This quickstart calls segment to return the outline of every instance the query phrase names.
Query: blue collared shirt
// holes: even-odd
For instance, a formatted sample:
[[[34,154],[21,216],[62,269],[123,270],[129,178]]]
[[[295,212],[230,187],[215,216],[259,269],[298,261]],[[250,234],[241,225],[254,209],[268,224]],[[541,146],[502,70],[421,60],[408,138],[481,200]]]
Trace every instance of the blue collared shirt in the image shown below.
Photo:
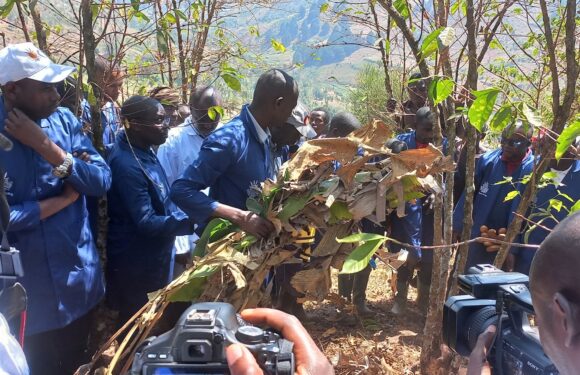
[[[104,294],[104,287],[99,259],[90,229],[84,196],[103,196],[111,185],[111,171],[83,133],[81,125],[75,115],[67,109],[59,107],[53,114],[37,123],[51,140],[64,150],[72,154],[85,152],[90,155],[90,164],[74,157],[71,175],[63,180],[52,175],[53,166],[30,148],[13,139],[15,147],[9,152],[0,151],[0,162],[5,171],[6,182],[5,190],[10,208],[10,219],[9,238],[11,245],[20,250],[25,276],[19,280],[28,292],[28,314],[27,335],[62,328],[85,314],[97,304]],[[60,195],[65,182],[71,185],[81,195],[74,203],[48,218],[41,221],[39,201]],[[6,114],[4,107],[4,100],[0,97],[0,132],[12,139],[4,130]]]
[[[502,150],[498,149],[484,154],[477,160],[474,176],[476,192],[473,207],[473,224],[471,232],[471,238],[479,237],[481,225],[485,225],[492,229],[507,228],[512,216],[512,201],[504,202],[504,198],[510,191],[517,190],[522,193],[525,188],[524,184],[520,183],[521,179],[532,172],[534,162],[534,158],[530,151],[524,158],[518,168],[508,175],[505,162],[501,161]],[[487,252],[482,243],[470,243],[466,269],[477,264],[488,263],[493,263],[496,254]],[[453,231],[462,232],[464,218],[463,213],[465,201],[465,191],[461,196],[454,210],[453,217]],[[515,186],[508,183],[497,184],[510,176]]]
[[[270,147],[261,142],[246,105],[238,116],[222,127],[217,129],[204,140],[198,157],[193,163],[173,185],[171,191],[171,197],[179,207],[198,223],[205,224],[212,215],[219,203],[245,210],[250,186],[259,184],[268,178],[274,178],[274,171]],[[204,195],[203,190],[210,186],[210,196]]]
[[[109,101],[101,108],[101,126],[103,130],[102,137],[104,146],[111,146],[115,141],[116,135],[122,128],[119,110],[113,102]],[[83,122],[91,123],[92,118],[91,116],[90,105],[86,99],[81,102],[82,110],[81,118]]]
[[[131,148],[125,133],[120,132],[108,158],[113,175],[113,184],[108,194],[109,226],[107,247],[108,261],[108,273],[115,272],[117,281],[124,278],[141,279],[143,289],[149,292],[166,285],[170,279],[170,262],[175,235],[184,235],[193,233],[193,223],[183,212],[179,211],[169,198],[169,185],[164,171],[152,150],[143,150],[136,147]]]

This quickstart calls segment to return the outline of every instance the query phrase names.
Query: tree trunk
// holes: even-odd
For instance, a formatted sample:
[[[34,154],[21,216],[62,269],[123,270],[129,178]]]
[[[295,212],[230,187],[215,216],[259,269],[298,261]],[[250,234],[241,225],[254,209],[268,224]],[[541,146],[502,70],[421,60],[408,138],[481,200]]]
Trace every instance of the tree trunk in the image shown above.
[[[22,6],[19,1],[15,2],[17,8],[17,12],[21,23],[22,29],[26,42],[31,42],[31,41],[26,23],[26,21],[24,13]]]
[[[386,39],[381,40],[381,36],[380,27],[378,16],[374,5],[374,1],[371,0],[369,3],[371,12],[373,16],[375,28],[379,42],[378,47],[380,51],[381,55],[381,59],[385,75],[385,88],[387,95],[387,99],[392,99],[393,95],[392,87],[390,79],[390,75],[388,67],[389,63],[389,57],[386,50],[386,43],[389,42],[389,32],[387,32]],[[388,23],[387,30],[390,30],[390,16],[387,21]]]
[[[186,71],[186,61],[182,31],[180,22],[180,18],[176,16],[177,21],[176,26],[177,37],[178,47],[178,56],[180,68],[181,78],[181,87],[182,99],[184,103],[188,102],[187,92],[188,78]],[[176,0],[172,0],[172,3],[174,10],[179,8]]]
[[[38,0],[30,0],[29,5],[32,18],[33,18],[36,35],[37,40],[39,48],[48,56],[50,55],[48,48],[46,31],[43,25],[39,10],[37,9]]]

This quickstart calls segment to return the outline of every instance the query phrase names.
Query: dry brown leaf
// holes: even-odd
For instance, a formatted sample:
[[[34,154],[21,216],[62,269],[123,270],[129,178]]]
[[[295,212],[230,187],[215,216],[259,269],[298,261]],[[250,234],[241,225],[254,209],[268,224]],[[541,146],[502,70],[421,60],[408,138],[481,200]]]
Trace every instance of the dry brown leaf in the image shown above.
[[[326,330],[326,331],[322,333],[322,337],[325,338],[326,338],[336,333],[337,331],[335,327],[332,327]]]
[[[347,236],[351,231],[352,225],[351,221],[347,223],[343,223],[331,226],[327,229],[318,245],[315,248],[312,254],[313,257],[322,257],[336,254],[341,246],[342,245],[335,240],[338,238],[342,238]]]
[[[388,139],[392,138],[394,134],[395,124],[393,123],[390,125],[378,120],[374,120],[373,122],[351,133],[348,138],[355,140],[358,143],[377,149],[382,149]]]

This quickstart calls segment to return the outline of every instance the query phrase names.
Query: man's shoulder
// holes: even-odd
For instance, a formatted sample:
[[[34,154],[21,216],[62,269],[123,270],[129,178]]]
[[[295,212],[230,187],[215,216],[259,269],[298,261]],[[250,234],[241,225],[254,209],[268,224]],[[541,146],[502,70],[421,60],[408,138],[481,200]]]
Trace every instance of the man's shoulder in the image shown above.
[[[234,118],[220,127],[216,128],[207,138],[208,142],[217,141],[221,143],[225,141],[231,141],[240,140],[248,136],[248,132],[247,128],[242,119],[239,116]]]
[[[78,119],[68,108],[64,107],[57,107],[56,111],[52,113],[49,117],[42,121],[47,121],[55,125],[59,125],[53,128],[58,131],[60,127],[65,129],[62,130],[68,129],[72,129],[76,127],[80,127],[81,125]]]

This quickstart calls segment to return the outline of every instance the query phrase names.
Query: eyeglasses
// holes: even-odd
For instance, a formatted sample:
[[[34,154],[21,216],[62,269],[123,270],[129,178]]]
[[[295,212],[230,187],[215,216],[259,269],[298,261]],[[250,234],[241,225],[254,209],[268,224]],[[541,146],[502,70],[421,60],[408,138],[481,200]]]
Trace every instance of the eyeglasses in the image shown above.
[[[502,137],[500,141],[501,145],[509,145],[507,146],[518,148],[525,145],[526,146],[527,146],[531,143],[527,140],[520,139],[520,140],[509,139]]]
[[[171,116],[159,116],[159,117],[152,121],[144,121],[136,120],[137,123],[141,125],[148,126],[158,126],[162,125],[164,127],[170,126],[169,125],[171,121]]]

